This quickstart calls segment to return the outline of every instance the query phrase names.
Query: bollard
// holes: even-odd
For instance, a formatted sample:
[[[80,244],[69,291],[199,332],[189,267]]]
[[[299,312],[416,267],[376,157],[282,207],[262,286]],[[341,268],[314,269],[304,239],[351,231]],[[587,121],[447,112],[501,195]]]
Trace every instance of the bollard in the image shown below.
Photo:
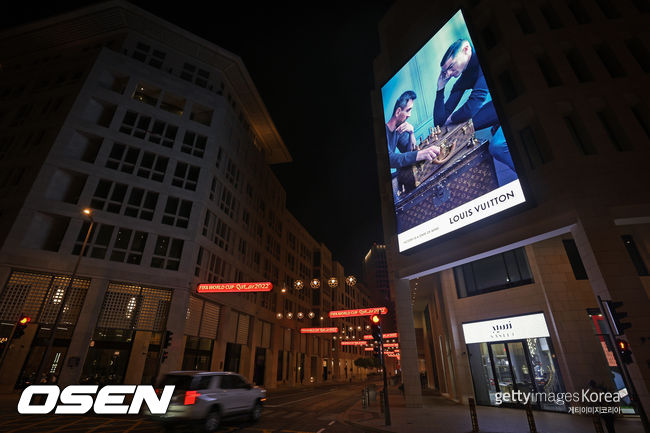
[[[600,416],[597,414],[596,414],[592,417],[593,421],[594,427],[596,433],[604,433],[604,431],[600,420]]]
[[[530,403],[527,403],[525,407],[529,429],[530,433],[537,433],[536,425],[535,422],[532,410]]]
[[[472,433],[478,433],[479,431],[476,408],[475,400],[473,398],[469,398],[469,405],[472,424]]]

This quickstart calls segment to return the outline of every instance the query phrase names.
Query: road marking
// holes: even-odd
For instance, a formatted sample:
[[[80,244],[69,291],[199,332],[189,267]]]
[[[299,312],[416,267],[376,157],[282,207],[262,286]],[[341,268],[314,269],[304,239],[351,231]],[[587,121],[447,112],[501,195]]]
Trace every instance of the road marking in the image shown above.
[[[143,421],[143,419],[141,419],[134,423],[128,429],[124,431],[125,433],[131,431],[136,427],[142,423]]]
[[[322,428],[315,433],[322,433],[325,429],[326,428]]]
[[[109,424],[114,420],[112,419],[110,419],[104,423],[96,425],[95,427],[89,430],[87,430],[87,433],[90,433],[96,430]]]
[[[25,429],[29,429],[36,425],[42,424],[51,420],[51,418],[46,418],[42,420],[33,424],[32,424],[25,426],[20,427],[14,430],[11,430],[10,433],[16,432]]]
[[[298,402],[313,398],[319,398],[326,394],[331,393],[336,391],[334,390],[332,391],[327,392],[320,394],[314,395],[300,399],[280,404],[274,405],[272,405],[266,404],[265,407],[273,408],[276,407],[280,407],[284,406]]]
[[[329,426],[333,425],[336,421],[334,420],[332,421],[327,425]]]

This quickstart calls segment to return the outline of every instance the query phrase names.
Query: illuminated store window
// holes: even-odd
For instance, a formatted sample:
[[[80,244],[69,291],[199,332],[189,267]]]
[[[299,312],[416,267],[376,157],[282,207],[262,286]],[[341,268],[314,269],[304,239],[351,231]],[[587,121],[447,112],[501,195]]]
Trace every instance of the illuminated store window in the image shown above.
[[[454,274],[456,282],[458,297],[463,298],[533,283],[533,278],[525,251],[523,247],[503,253],[495,255],[459,266],[454,268]]]

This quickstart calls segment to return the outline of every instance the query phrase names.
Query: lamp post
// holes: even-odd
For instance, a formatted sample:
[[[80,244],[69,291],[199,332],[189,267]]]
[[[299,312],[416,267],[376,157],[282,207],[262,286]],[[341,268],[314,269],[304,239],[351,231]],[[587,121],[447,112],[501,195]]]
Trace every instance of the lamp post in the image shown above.
[[[48,339],[48,343],[44,352],[37,371],[37,381],[44,372],[45,365],[54,343],[55,334],[63,313],[71,291],[72,291],[73,282],[80,264],[81,259],[84,254],[86,246],[94,225],[94,221],[92,217],[92,209],[86,208],[81,212],[88,217],[90,221],[90,225],[87,232],[78,257],[63,295],[50,335]]]

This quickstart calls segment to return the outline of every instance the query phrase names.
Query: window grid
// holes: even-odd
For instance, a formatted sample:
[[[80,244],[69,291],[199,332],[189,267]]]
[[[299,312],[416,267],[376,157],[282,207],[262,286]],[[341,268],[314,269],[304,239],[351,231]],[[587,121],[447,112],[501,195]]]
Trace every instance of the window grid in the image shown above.
[[[159,332],[164,330],[173,290],[168,289],[145,287],[137,285],[109,282],[108,288],[106,292],[97,325],[98,328],[126,329],[141,330]]]
[[[125,114],[121,125],[119,131],[123,133],[167,147],[172,148],[178,131],[178,127],[142,114],[129,110]]]
[[[148,237],[148,233],[124,228],[119,228],[116,237],[110,256],[110,260],[113,261],[138,265],[141,263],[142,256],[146,242]]]
[[[158,268],[177,271],[180,266],[180,259],[181,259],[184,242],[183,240],[159,235],[156,242],[150,266],[154,268]]]
[[[190,216],[192,207],[192,202],[169,196],[167,201],[161,221],[163,224],[172,225],[183,228],[187,228],[188,226]]]
[[[38,323],[53,323],[63,298],[64,292],[69,282],[69,277],[65,276],[18,271],[13,270],[0,296],[0,319],[14,322],[18,320],[22,314],[26,314]],[[60,320],[60,324],[71,324],[76,322],[84,300],[90,280],[75,278],[72,288],[73,292],[68,298]]]
[[[190,131],[186,131],[184,137],[183,141],[181,145],[181,152],[182,152],[201,158],[203,158],[207,143],[207,137],[197,133]]]
[[[172,185],[177,187],[195,191],[197,186],[200,169],[199,167],[191,165],[178,161],[175,168],[174,175],[172,181]]]

